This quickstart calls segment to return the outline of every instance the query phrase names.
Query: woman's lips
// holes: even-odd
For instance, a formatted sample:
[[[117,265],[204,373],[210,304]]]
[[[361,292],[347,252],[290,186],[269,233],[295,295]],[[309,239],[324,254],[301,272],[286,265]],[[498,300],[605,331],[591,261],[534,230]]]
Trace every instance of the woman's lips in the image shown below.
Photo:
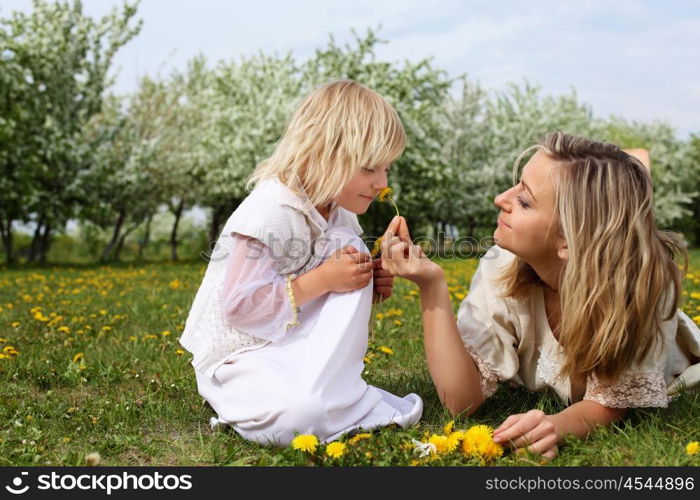
[[[508,226],[505,222],[503,222],[501,218],[498,218],[498,224],[503,226],[506,227],[510,228],[509,224]]]

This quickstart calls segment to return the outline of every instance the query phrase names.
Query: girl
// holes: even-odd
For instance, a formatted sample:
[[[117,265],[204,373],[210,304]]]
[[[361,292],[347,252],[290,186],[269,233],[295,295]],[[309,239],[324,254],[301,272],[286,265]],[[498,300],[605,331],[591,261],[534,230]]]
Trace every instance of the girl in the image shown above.
[[[374,290],[386,298],[392,293],[392,275],[380,269],[380,261],[371,262],[356,215],[365,212],[376,195],[387,186],[388,167],[405,148],[405,132],[396,111],[375,92],[353,81],[331,82],[313,91],[298,107],[273,154],[255,169],[248,184],[256,187],[231,215],[222,231],[188,317],[180,343],[192,353],[198,390],[218,415],[210,420],[213,430],[229,424],[244,438],[263,444],[288,445],[297,433],[314,434],[324,442],[357,428],[371,429],[396,423],[404,427],[415,424],[422,415],[422,400],[413,393],[401,399],[360,379],[368,340],[368,322]]]
[[[551,416],[537,410],[509,416],[494,433],[494,440],[552,458],[558,454],[557,444],[567,433],[585,437],[598,425],[607,425],[622,416],[629,407],[666,407],[669,396],[683,386],[692,386],[700,380],[700,330],[678,307],[680,301],[682,274],[672,257],[684,251],[678,236],[656,230],[650,173],[640,161],[611,144],[599,143],[558,132],[548,135],[544,142],[525,151],[518,160],[535,148],[536,153],[524,168],[519,182],[494,200],[500,212],[494,238],[497,244],[482,258],[455,321],[443,271],[412,244],[404,220],[393,221],[384,237],[383,266],[393,274],[415,281],[421,289],[426,356],[431,376],[442,401],[452,413],[473,412],[506,381],[537,391],[551,388],[569,407]]]

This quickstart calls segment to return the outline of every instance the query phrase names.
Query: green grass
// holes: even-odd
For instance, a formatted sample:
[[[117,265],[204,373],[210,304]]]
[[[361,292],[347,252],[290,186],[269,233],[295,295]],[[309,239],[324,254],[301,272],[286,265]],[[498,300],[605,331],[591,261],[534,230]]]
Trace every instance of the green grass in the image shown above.
[[[198,396],[189,353],[179,354],[178,338],[206,265],[202,261],[192,263],[101,266],[61,266],[2,269],[0,276],[0,347],[12,346],[20,353],[0,360],[0,465],[82,465],[88,453],[99,452],[102,465],[410,465],[416,458],[409,446],[411,439],[422,439],[426,433],[440,433],[451,417],[440,404],[426,368],[423,351],[419,301],[415,287],[403,280],[397,280],[394,296],[380,308],[385,317],[376,323],[365,376],[366,381],[399,395],[415,392],[422,395],[426,409],[419,425],[410,429],[384,428],[348,448],[348,453],[336,461],[322,455],[322,448],[313,457],[291,449],[268,448],[247,442],[230,430],[212,434],[208,422],[214,411]],[[553,465],[700,465],[700,455],[688,456],[684,451],[687,442],[700,440],[700,393],[687,391],[666,409],[635,409],[623,421],[584,440],[567,439]],[[498,425],[507,415],[538,408],[551,413],[564,408],[552,394],[532,394],[520,389],[504,386],[470,418],[457,418],[455,428],[465,428],[474,424]],[[444,262],[456,310],[475,270],[476,261]],[[692,318],[700,314],[700,285],[700,250],[691,252],[691,273],[685,283],[687,295],[683,308]],[[427,462],[431,465],[479,465],[476,461],[455,453]],[[500,465],[538,465],[537,458],[507,454],[493,463]],[[382,353],[379,346],[390,346],[394,354]]]

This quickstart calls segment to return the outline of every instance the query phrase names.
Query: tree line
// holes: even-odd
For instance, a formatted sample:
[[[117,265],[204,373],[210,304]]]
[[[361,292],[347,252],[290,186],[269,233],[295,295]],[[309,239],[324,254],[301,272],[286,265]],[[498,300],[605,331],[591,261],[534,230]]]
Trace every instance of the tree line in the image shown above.
[[[561,130],[615,143],[625,148],[642,147],[651,150],[657,217],[660,227],[683,231],[691,244],[700,244],[700,135],[681,141],[672,126],[666,122],[634,123],[620,117],[594,118],[591,107],[580,100],[574,91],[564,95],[544,95],[539,87],[523,80],[495,93],[464,75],[452,78],[429,60],[394,62],[378,61],[374,52],[381,41],[374,29],[354,36],[352,43],[339,45],[332,37],[307,60],[297,61],[291,53],[281,56],[262,53],[213,62],[200,55],[166,77],[143,77],[134,93],[119,96],[110,91],[109,71],[116,52],[140,32],[136,5],[125,4],[98,21],[84,15],[80,1],[52,3],[34,0],[32,13],[14,12],[0,20],[0,234],[7,264],[17,262],[12,229],[18,222],[35,228],[25,260],[44,262],[54,236],[65,231],[68,221],[75,220],[86,233],[99,234],[103,239],[98,258],[102,261],[118,259],[126,241],[138,233],[139,256],[149,244],[150,227],[160,210],[172,213],[169,241],[171,259],[178,260],[179,231],[184,211],[196,206],[206,209],[208,241],[215,241],[226,219],[247,194],[244,181],[256,165],[272,152],[294,107],[305,94],[319,84],[335,78],[350,78],[377,90],[397,109],[407,133],[407,150],[392,168],[391,184],[402,213],[410,219],[416,235],[434,236],[448,228],[464,236],[482,237],[492,232],[496,213],[492,198],[512,184],[512,164],[518,153],[550,131]],[[380,234],[391,216],[391,207],[378,204],[360,219],[367,234]]]

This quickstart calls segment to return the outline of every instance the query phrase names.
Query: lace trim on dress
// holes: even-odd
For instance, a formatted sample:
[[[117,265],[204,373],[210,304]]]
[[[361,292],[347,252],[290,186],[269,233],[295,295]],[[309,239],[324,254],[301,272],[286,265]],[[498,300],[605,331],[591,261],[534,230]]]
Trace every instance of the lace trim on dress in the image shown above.
[[[493,395],[496,391],[498,387],[499,379],[496,371],[490,363],[484,360],[479,356],[471,345],[465,344],[466,349],[474,361],[480,374],[480,386],[482,394],[485,399]]]
[[[641,407],[666,407],[668,403],[667,389],[663,373],[659,371],[652,371],[648,372],[640,372],[623,375],[613,383],[607,384],[602,383],[595,375],[591,375],[583,400],[593,400],[607,407],[618,408]]]

